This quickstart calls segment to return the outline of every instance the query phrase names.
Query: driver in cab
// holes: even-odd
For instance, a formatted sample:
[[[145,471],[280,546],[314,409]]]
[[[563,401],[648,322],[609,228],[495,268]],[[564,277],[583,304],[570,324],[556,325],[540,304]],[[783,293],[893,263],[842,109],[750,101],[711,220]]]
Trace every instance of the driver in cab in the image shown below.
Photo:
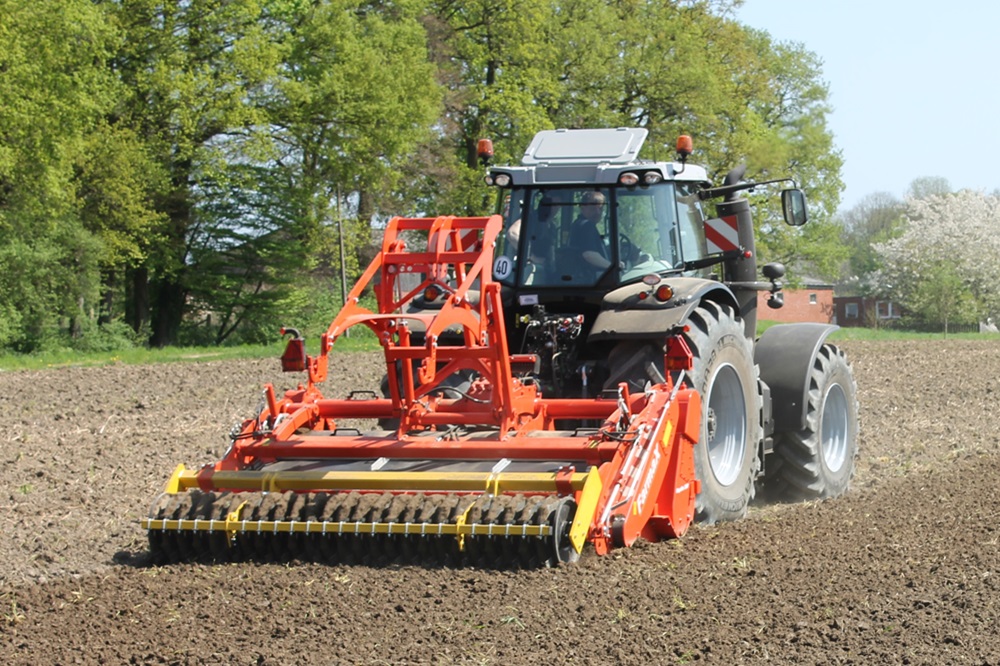
[[[579,249],[583,260],[588,266],[602,271],[610,267],[611,263],[608,253],[608,248],[597,226],[605,215],[606,199],[603,193],[595,191],[589,191],[584,194],[580,203],[580,216],[574,221],[571,232],[572,245]]]

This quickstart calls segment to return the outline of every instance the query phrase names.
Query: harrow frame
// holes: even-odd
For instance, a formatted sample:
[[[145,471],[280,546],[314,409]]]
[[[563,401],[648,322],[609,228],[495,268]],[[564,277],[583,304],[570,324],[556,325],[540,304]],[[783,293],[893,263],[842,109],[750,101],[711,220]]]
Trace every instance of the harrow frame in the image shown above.
[[[614,396],[572,399],[544,397],[528,370],[538,359],[509,353],[499,283],[492,281],[493,252],[502,223],[500,217],[447,217],[391,219],[380,251],[348,295],[347,303],[321,337],[318,356],[307,355],[304,341],[293,328],[281,362],[285,372],[306,371],[306,382],[279,398],[272,384],[265,385],[262,410],[232,433],[232,446],[220,461],[190,471],[179,465],[144,524],[154,554],[198,552],[201,543],[213,543],[213,557],[239,545],[242,534],[412,538],[454,536],[462,553],[468,540],[546,539],[554,541],[552,562],[574,560],[589,541],[599,554],[642,538],[653,541],[683,535],[693,518],[697,490],[692,450],[699,438],[701,406],[698,394],[669,378],[691,368],[692,355],[680,335],[665,335],[664,383],[634,394],[622,383]],[[389,397],[379,398],[368,392],[353,392],[345,399],[325,398],[318,386],[327,380],[329,354],[337,338],[358,324],[369,327],[379,339],[385,358]],[[337,517],[301,507],[330,504],[332,495],[347,504],[346,496],[383,495],[386,508],[400,497],[415,495],[428,499],[458,497],[456,508],[446,519],[421,517],[343,509]],[[365,431],[337,426],[344,419],[396,419],[398,429]],[[468,389],[460,392],[442,382],[459,371],[476,377]],[[571,430],[556,429],[561,420],[600,422],[600,427]],[[276,494],[288,495],[288,510],[261,509]],[[361,294],[372,286],[379,310],[361,307]],[[522,508],[540,498],[556,498],[537,511]],[[167,547],[170,539],[184,541],[179,549]],[[187,503],[176,498],[200,494]]]

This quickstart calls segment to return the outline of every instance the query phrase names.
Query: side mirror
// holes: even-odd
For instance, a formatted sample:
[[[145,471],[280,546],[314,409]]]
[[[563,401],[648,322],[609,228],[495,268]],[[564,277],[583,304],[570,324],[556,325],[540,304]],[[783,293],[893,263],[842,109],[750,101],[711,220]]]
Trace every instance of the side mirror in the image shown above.
[[[768,279],[773,281],[782,278],[786,274],[786,270],[783,264],[776,262],[764,264],[762,271],[763,275]]]
[[[787,224],[791,226],[802,226],[807,222],[808,218],[804,193],[799,189],[786,189],[781,192],[781,198],[784,218]]]

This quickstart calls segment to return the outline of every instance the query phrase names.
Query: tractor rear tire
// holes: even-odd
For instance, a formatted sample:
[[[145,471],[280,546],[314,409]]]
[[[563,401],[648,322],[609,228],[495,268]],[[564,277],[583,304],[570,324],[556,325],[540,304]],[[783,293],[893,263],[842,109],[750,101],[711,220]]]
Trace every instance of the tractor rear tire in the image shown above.
[[[609,377],[604,384],[604,391],[616,389],[620,383],[626,383],[631,393],[643,392],[647,386],[665,382],[664,369],[664,352],[661,346],[647,341],[624,341],[618,343],[611,351],[608,358]]]
[[[842,351],[834,345],[824,343],[817,355],[809,372],[805,429],[792,431],[777,431],[774,435],[774,455],[769,457],[765,477],[765,488],[770,499],[782,501],[797,501],[837,497],[847,490],[854,473],[859,428],[857,390],[851,367]]]
[[[696,474],[701,483],[701,490],[696,499],[696,520],[709,524],[743,518],[754,495],[755,481],[760,469],[759,446],[763,433],[760,418],[762,400],[751,341],[745,337],[743,324],[731,308],[706,301],[692,312],[685,338],[694,355],[692,372],[685,376],[686,384],[700,392],[702,401],[702,420],[700,441],[694,448]],[[624,381],[631,392],[642,391],[649,385],[663,382],[664,352],[662,345],[644,341],[623,341],[613,348],[608,358],[610,376],[604,385],[605,390],[614,389]]]
[[[700,393],[703,406],[700,442],[694,448],[696,475],[702,485],[696,500],[696,520],[707,524],[744,518],[754,494],[756,479],[760,471],[760,446],[763,436],[761,420],[762,402],[758,369],[753,359],[753,342],[745,336],[743,323],[730,306],[705,301],[692,312],[684,336],[694,356],[692,369],[688,375],[688,384]]]

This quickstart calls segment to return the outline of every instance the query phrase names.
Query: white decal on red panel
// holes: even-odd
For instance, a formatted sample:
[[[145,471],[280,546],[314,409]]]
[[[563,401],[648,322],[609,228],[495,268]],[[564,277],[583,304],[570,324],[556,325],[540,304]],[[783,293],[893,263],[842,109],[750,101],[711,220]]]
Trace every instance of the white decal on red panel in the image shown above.
[[[636,507],[636,513],[641,516],[644,511],[644,506],[648,498],[653,483],[655,479],[661,454],[661,450],[658,445],[654,451],[641,488],[635,503]]]
[[[706,239],[708,246],[708,253],[713,254],[739,248],[737,216],[727,216],[720,218],[714,218],[706,220],[705,225]]]

